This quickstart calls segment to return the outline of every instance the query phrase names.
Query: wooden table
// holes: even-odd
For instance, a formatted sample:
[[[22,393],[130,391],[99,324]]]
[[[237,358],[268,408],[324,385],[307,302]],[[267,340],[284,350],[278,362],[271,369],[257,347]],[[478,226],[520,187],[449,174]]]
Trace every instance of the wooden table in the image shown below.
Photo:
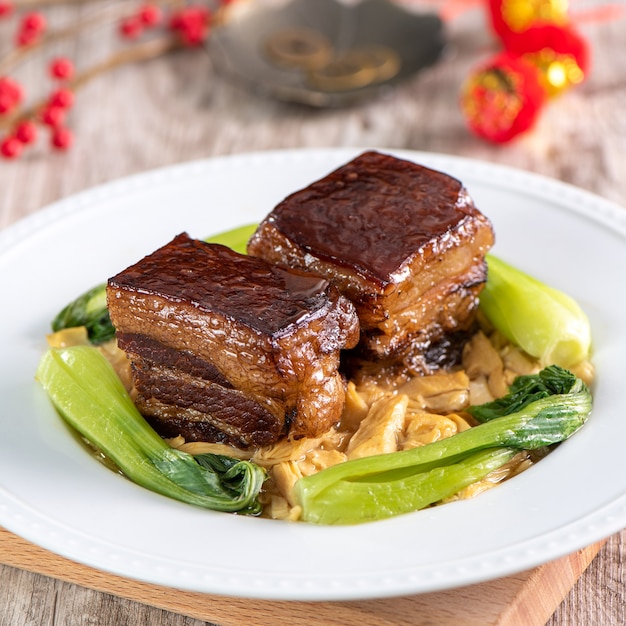
[[[139,65],[123,67],[91,82],[80,92],[69,122],[76,134],[75,145],[66,153],[51,153],[43,143],[16,161],[0,161],[0,229],[5,227],[57,200],[91,186],[153,168],[194,159],[247,151],[300,147],[369,146],[441,152],[481,159],[534,171],[578,185],[626,207],[626,18],[601,21],[584,21],[578,26],[591,43],[595,65],[588,81],[549,104],[532,133],[511,144],[496,146],[482,142],[467,133],[457,104],[460,85],[471,69],[498,47],[487,32],[481,11],[470,10],[449,24],[451,46],[443,62],[381,97],[347,109],[319,110],[283,104],[250,94],[215,74],[210,57],[201,50],[180,52]],[[0,625],[63,624],[150,624],[195,626],[205,622],[113,595],[86,587],[31,572],[41,571],[56,577],[54,567],[45,568],[45,556],[18,542],[12,545],[3,532],[0,548],[0,564]],[[624,583],[625,531],[610,538],[547,622],[551,626],[577,624],[612,626],[626,623],[626,588]],[[99,61],[121,45],[109,31],[100,31],[55,44],[48,54],[68,54],[86,67]],[[19,69],[20,80],[34,90],[42,83],[43,57],[37,57]],[[84,6],[52,8],[50,18],[59,25],[89,11]],[[577,12],[605,4],[599,0],[571,0],[571,6]],[[228,623],[246,624],[245,613],[238,602]],[[1,23],[0,41],[4,47],[10,36],[9,25]],[[368,623],[367,611],[361,615],[361,623]],[[14,554],[5,553],[11,544]]]

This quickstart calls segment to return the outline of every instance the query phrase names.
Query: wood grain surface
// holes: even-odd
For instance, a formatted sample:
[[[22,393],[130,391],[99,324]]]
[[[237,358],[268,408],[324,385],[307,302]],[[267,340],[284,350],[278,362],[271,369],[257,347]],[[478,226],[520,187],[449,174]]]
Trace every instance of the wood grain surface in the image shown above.
[[[593,54],[593,68],[587,82],[548,104],[533,132],[510,144],[495,147],[468,134],[458,107],[459,88],[470,70],[498,48],[488,32],[481,9],[470,9],[448,25],[450,44],[443,61],[383,96],[346,109],[319,110],[279,103],[248,92],[217,75],[205,50],[185,51],[139,65],[121,68],[90,83],[79,94],[69,122],[76,134],[76,143],[68,153],[51,153],[43,141],[19,161],[0,161],[0,229],[8,226],[54,201],[103,182],[158,167],[211,156],[269,149],[349,146],[411,149],[455,154],[526,169],[577,185],[626,206],[626,17],[605,20],[583,19],[589,10],[609,4],[600,0],[569,0],[574,14],[580,16],[578,26],[590,43]],[[141,596],[115,595],[39,573],[42,567],[27,567],[5,542],[0,543],[0,566],[0,626],[91,624],[101,626],[137,625],[198,626],[209,621],[161,609],[166,603],[142,604]],[[626,590],[624,568],[626,531],[610,538],[546,623],[550,626],[620,626],[626,623]],[[69,54],[81,67],[93,66],[121,45],[114,34],[105,29],[53,45],[44,55],[22,65],[16,75],[32,94],[49,88],[43,76],[45,59],[57,54]],[[60,25],[96,9],[79,4],[50,10],[50,22]],[[358,612],[360,624],[397,624],[388,613],[376,614],[367,606]],[[6,50],[13,33],[8,23],[0,23],[0,45]],[[403,624],[437,623],[434,613],[419,617],[406,616]],[[319,621],[314,612],[309,620],[282,623],[353,623],[342,621]],[[521,613],[516,624],[530,624]],[[235,623],[222,616],[221,625]],[[487,624],[478,615],[475,624]],[[103,1],[97,7],[116,4]],[[623,0],[612,4],[624,7]]]
[[[17,567],[127,599],[138,601],[182,615],[210,621],[221,626],[272,626],[276,624],[309,625],[314,614],[316,624],[359,626],[364,622],[377,626],[392,624],[400,626],[542,626],[598,552],[601,542],[566,557],[547,563],[532,570],[497,580],[442,592],[375,600],[340,602],[284,602],[229,598],[170,589],[114,576],[54,555],[0,528],[0,552],[4,561]]]

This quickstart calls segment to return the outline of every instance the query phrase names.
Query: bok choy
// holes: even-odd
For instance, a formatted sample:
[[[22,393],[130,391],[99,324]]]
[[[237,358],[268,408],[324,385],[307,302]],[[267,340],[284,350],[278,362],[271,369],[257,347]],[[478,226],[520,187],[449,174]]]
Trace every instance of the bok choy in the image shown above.
[[[509,340],[540,361],[543,365],[556,364],[566,368],[571,367],[589,357],[591,348],[591,331],[588,319],[578,303],[566,294],[548,286],[492,255],[487,255],[488,278],[480,297],[480,307],[491,323]]]
[[[204,239],[208,243],[217,243],[228,247],[241,254],[246,254],[247,246],[248,241],[257,228],[259,224],[253,223],[235,228]]]
[[[515,451],[536,449],[563,441],[584,425],[591,411],[592,397],[586,385],[570,372],[552,365],[535,384],[548,392],[532,396],[535,388],[528,379],[513,389],[514,397],[510,403],[503,402],[499,410],[492,406],[487,420],[475,427],[438,441],[408,450],[347,461],[298,480],[294,488],[294,495],[302,509],[302,520],[322,524],[348,524],[376,520],[420,509],[450,496],[511,460]],[[518,393],[522,388],[531,392],[530,401],[526,402]],[[479,411],[475,408],[469,411],[478,417]],[[545,385],[545,379],[553,380],[551,384]]]
[[[63,308],[52,321],[52,330],[56,332],[69,328],[85,326],[90,342],[96,345],[112,339],[116,333],[110,319],[106,299],[106,284],[103,283],[92,288],[79,296]]]
[[[214,510],[258,515],[262,509],[257,497],[265,478],[264,470],[250,462],[212,454],[194,456],[172,448],[152,429],[138,411],[113,368],[97,348],[90,346],[75,346],[68,348],[49,349],[42,357],[36,376],[64,420],[116,465],[124,475],[139,485],[161,494],[187,503]]]

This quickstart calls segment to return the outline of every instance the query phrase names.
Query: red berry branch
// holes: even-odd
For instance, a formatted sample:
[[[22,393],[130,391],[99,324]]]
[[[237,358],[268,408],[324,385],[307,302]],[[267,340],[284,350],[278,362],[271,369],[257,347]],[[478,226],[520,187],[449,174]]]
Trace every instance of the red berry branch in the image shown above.
[[[177,48],[199,46],[206,40],[211,29],[219,25],[224,19],[223,10],[228,0],[189,4],[180,0],[166,0],[134,3],[122,1],[112,9],[58,30],[49,30],[43,8],[68,4],[96,4],[97,0],[15,0],[11,2],[0,2],[0,19],[10,19],[15,21],[14,47],[0,58],[0,133],[0,156],[9,159],[17,158],[28,148],[36,144],[42,129],[48,131],[50,147],[56,150],[66,150],[73,144],[73,134],[67,123],[67,117],[74,105],[76,92],[91,80],[122,65],[144,61],[162,56]],[[61,57],[45,60],[48,76],[54,83],[54,87],[46,97],[27,106],[25,90],[11,74],[25,59],[34,54],[44,54],[47,46],[52,42],[74,37],[88,29],[103,24],[112,25],[126,45],[95,66],[77,71],[71,58]]]

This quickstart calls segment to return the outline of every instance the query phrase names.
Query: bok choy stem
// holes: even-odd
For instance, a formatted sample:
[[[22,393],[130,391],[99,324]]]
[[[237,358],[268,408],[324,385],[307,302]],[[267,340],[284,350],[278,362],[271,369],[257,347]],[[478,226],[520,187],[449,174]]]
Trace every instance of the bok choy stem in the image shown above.
[[[440,465],[404,476],[400,473],[394,480],[391,473],[384,477],[378,475],[351,480],[340,480],[333,483],[314,498],[314,505],[304,509],[303,519],[309,522],[324,524],[349,524],[391,517],[421,509],[444,498],[452,496],[464,488],[484,478],[489,474],[512,460],[519,451],[512,448],[495,448],[474,453],[455,463]]]
[[[197,458],[168,446],[141,416],[111,365],[96,348],[89,346],[76,346],[68,348],[50,349],[42,356],[37,372],[37,377],[61,416],[91,444],[101,451],[132,481],[155,492],[187,503],[214,510],[258,514],[261,508],[257,497],[265,477],[264,471],[255,464],[219,455],[202,455]]]
[[[545,284],[490,254],[487,256],[488,276],[486,284],[480,295],[480,307],[491,323],[509,340],[540,361],[544,365],[556,364],[566,368],[571,367],[589,357],[591,348],[591,332],[588,318],[576,301],[566,294]]]
[[[592,407],[591,393],[583,382],[566,370],[552,365],[552,375],[562,379],[561,393],[553,393],[525,404],[521,410],[508,414],[505,406],[500,417],[490,415],[490,419],[475,427],[427,445],[403,451],[352,460],[332,466],[318,473],[298,480],[294,488],[294,494],[301,507],[303,519],[320,523],[349,523],[372,520],[417,509],[401,503],[405,499],[419,507],[438,501],[466,486],[460,468],[466,463],[472,465],[471,456],[481,451],[499,449],[531,450],[561,442],[569,437],[586,423]],[[429,497],[411,491],[423,483],[415,477],[432,473],[437,476],[437,488],[430,491]],[[341,501],[354,498],[354,502],[363,498],[370,502],[354,505],[363,516],[356,520],[356,513],[344,516],[336,511],[345,511]],[[501,456],[494,452],[493,460],[506,457],[504,451]],[[387,484],[384,490],[379,484]],[[391,486],[397,485],[397,493]]]

